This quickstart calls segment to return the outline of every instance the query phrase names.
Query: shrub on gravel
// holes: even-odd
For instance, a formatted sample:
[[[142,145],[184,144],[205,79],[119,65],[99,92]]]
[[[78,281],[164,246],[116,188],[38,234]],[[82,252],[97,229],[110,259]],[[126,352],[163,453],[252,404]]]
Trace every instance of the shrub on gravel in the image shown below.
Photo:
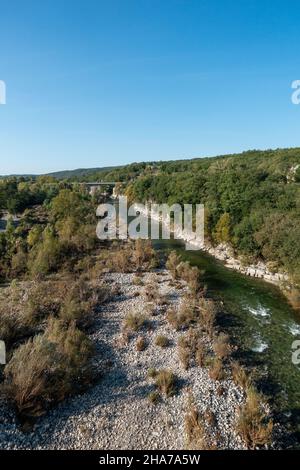
[[[141,337],[138,337],[136,343],[136,347],[137,351],[141,351],[145,350],[146,346],[146,342],[144,337],[143,336],[139,336]]]
[[[200,367],[202,367],[205,365],[205,361],[206,353],[205,346],[203,342],[204,341],[198,340],[195,351],[195,360],[196,364]]]
[[[158,298],[159,293],[158,292],[158,287],[156,283],[152,282],[145,286],[144,293],[147,301],[150,302],[156,301]]]
[[[208,450],[213,447],[209,445],[204,424],[204,420],[203,418],[197,409],[194,404],[190,404],[188,411],[185,418],[185,427],[187,438],[187,446],[188,450]]]
[[[171,251],[169,255],[166,263],[166,267],[170,272],[173,278],[174,279],[178,279],[179,276],[178,275],[177,268],[181,261],[181,257],[178,255],[177,255],[176,251]]]
[[[212,338],[214,332],[214,328],[216,316],[216,306],[213,300],[209,299],[201,298],[203,299],[200,299],[199,307],[201,315],[201,323],[203,328],[209,336],[210,337]]]
[[[181,336],[178,341],[178,354],[179,360],[181,363],[184,369],[186,370],[189,368],[192,357],[192,351],[189,343],[187,337],[183,336]]]
[[[224,379],[224,372],[222,360],[218,359],[220,358],[215,357],[213,360],[211,365],[209,369],[209,375],[212,380],[219,381],[223,379]]]
[[[126,317],[124,323],[124,327],[127,329],[135,332],[141,329],[146,323],[146,318],[143,314],[139,313],[135,313],[131,312]]]
[[[239,415],[237,425],[237,431],[249,449],[254,449],[259,446],[265,446],[271,443],[272,440],[273,424],[272,420],[267,416],[263,409],[263,402],[262,398],[253,387],[250,387],[247,392],[247,399],[245,405],[242,406],[239,411]]]
[[[220,333],[215,339],[213,343],[213,348],[215,353],[218,358],[222,360],[227,358],[230,355],[231,351],[231,347],[229,342],[229,338],[228,334]]]
[[[252,382],[251,375],[248,374],[245,369],[242,365],[240,365],[238,361],[232,361],[231,364],[232,377],[235,384],[239,386],[244,390],[246,390],[250,387]]]
[[[148,394],[148,399],[150,403],[155,405],[156,404],[159,402],[160,396],[158,391],[153,391]]]
[[[24,416],[37,416],[43,414],[49,405],[62,400],[67,396],[79,390],[80,387],[90,382],[91,378],[91,370],[89,364],[89,360],[92,354],[92,347],[89,339],[72,324],[66,328],[58,319],[51,319],[44,333],[36,336],[20,346],[15,351],[4,371],[5,379],[5,390],[8,396],[15,404],[19,413]]]
[[[168,346],[169,346],[169,340],[166,336],[162,335],[158,335],[155,340],[155,345],[156,345],[160,347],[165,348]]]
[[[188,262],[181,262],[177,267],[177,272],[180,278],[184,280],[187,283],[191,293],[195,296],[197,294],[201,286],[200,280],[201,276],[201,273],[199,269],[195,266],[192,267]]]
[[[159,371],[158,372],[155,378],[155,382],[156,386],[160,391],[162,393],[169,397],[173,396],[176,392],[176,377],[173,373],[173,372],[169,370],[164,369]]]
[[[148,377],[153,379],[157,376],[158,372],[155,368],[150,368],[148,371],[147,375]]]

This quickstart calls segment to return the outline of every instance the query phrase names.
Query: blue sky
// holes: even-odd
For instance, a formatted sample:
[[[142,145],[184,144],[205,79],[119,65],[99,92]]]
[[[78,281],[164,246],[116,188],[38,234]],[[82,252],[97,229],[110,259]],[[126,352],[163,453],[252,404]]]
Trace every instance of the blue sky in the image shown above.
[[[236,152],[252,148],[270,148],[300,146],[300,107],[291,103],[291,82],[300,78],[300,8],[296,1],[260,0],[105,0],[0,1],[0,80],[5,80],[7,88],[7,104],[0,107],[0,174],[19,173],[38,173],[71,168],[116,165],[137,161],[186,158]]]

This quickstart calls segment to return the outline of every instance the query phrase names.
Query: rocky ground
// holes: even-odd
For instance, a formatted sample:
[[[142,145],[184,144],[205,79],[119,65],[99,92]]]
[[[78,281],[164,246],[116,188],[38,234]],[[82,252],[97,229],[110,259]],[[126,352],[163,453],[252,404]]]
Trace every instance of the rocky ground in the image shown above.
[[[37,421],[33,429],[25,433],[21,431],[12,411],[2,402],[0,420],[0,448],[5,449],[181,449],[186,448],[185,417],[189,399],[191,395],[200,411],[214,417],[214,424],[208,424],[218,447],[229,449],[245,448],[235,429],[238,408],[244,400],[244,394],[229,378],[221,382],[223,393],[219,393],[220,382],[209,379],[207,368],[193,367],[185,371],[179,361],[176,343],[181,333],[174,330],[167,322],[165,316],[166,306],[158,307],[150,319],[151,328],[134,335],[127,344],[121,334],[124,319],[129,312],[144,312],[148,305],[144,295],[144,287],[133,284],[134,274],[105,274],[108,284],[120,284],[120,294],[111,301],[103,305],[97,314],[91,337],[96,346],[95,366],[104,372],[97,384],[81,395],[68,400],[57,406]],[[156,405],[149,403],[148,395],[154,388],[153,381],[147,377],[148,368],[171,369],[178,376],[178,393],[170,398],[164,398]],[[175,287],[167,271],[160,271],[156,273],[146,273],[142,277],[144,285],[155,276],[160,295],[167,295],[171,303],[178,308],[184,288]],[[139,334],[144,334],[148,347],[143,351],[136,351],[136,339]],[[155,344],[155,338],[161,334],[169,337],[170,345],[164,349]]]

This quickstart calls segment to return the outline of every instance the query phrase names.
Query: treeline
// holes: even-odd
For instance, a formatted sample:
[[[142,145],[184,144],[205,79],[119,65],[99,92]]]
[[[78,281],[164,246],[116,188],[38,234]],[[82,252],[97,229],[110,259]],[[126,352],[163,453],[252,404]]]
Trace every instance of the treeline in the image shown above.
[[[5,194],[6,202],[2,204],[3,209],[12,212],[11,205],[13,200],[18,201],[22,208],[17,211],[23,213],[18,225],[14,225],[12,219],[8,218],[6,229],[0,233],[0,280],[7,280],[15,278],[45,275],[67,266],[71,268],[84,255],[88,253],[94,248],[97,241],[95,230],[96,223],[95,210],[95,202],[81,186],[68,187],[66,183],[41,183],[8,181],[1,184],[1,190],[8,190]]]
[[[225,243],[230,244],[236,253],[243,256],[246,262],[260,259],[268,263],[268,268],[274,271],[285,270],[299,283],[300,280],[300,148],[262,151],[251,151],[240,154],[210,158],[165,162],[132,164],[101,175],[101,177],[124,182],[127,194],[131,200],[143,202],[151,200],[160,203],[194,203],[204,203],[206,211],[206,237],[212,244]]]

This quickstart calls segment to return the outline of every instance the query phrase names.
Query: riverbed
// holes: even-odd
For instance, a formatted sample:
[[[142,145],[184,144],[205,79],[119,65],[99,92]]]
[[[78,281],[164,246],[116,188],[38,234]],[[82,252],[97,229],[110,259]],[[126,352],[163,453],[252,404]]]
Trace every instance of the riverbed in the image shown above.
[[[284,296],[278,288],[264,281],[246,276],[240,273],[225,267],[223,263],[203,251],[186,251],[184,243],[179,240],[153,240],[154,247],[163,251],[174,249],[186,260],[203,271],[202,278],[208,289],[208,293],[222,302],[222,310],[221,321],[238,346],[237,357],[252,366],[256,366],[262,376],[257,383],[264,393],[269,397],[279,419],[290,427],[295,437],[299,442],[300,430],[300,366],[292,363],[292,345],[295,340],[300,340],[300,317],[291,307]]]

